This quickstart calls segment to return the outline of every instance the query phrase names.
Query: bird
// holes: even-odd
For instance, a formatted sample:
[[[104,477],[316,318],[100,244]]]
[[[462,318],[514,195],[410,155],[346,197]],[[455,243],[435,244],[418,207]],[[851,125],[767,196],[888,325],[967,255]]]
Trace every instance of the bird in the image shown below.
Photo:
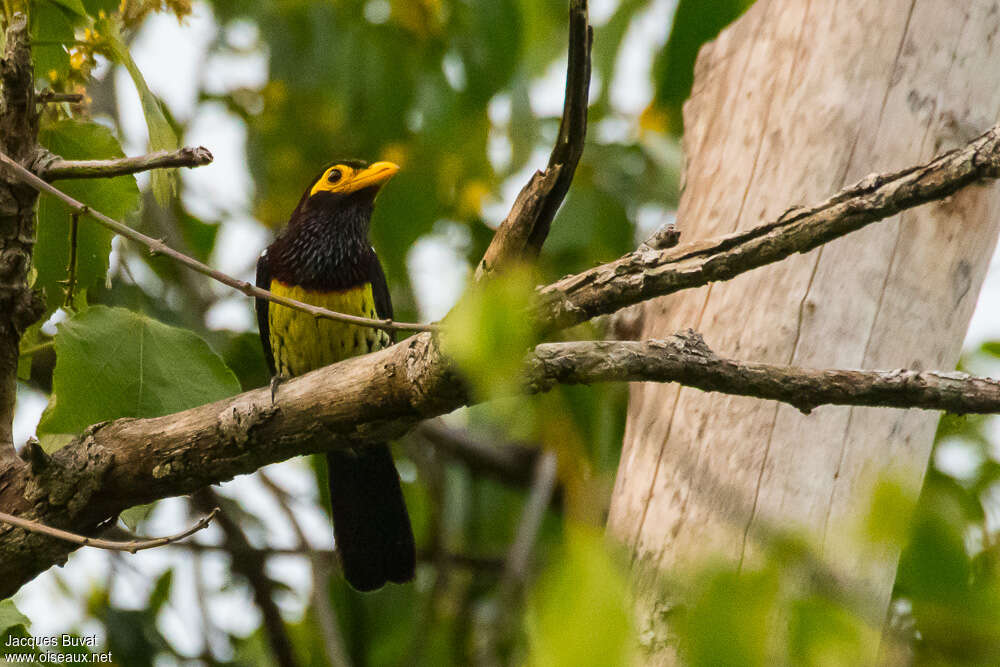
[[[393,310],[385,273],[369,240],[369,227],[377,193],[399,171],[399,165],[381,160],[370,165],[357,159],[330,163],[310,182],[285,226],[258,258],[256,285],[277,294],[334,311],[371,318],[392,319]],[[389,582],[404,583],[413,579],[415,568],[414,538],[395,463],[387,442],[353,448],[330,450],[326,455],[335,543],[346,581],[358,591],[374,591]],[[281,381],[354,356],[391,346],[395,341],[391,331],[324,319],[258,298],[255,303],[261,341],[272,378],[272,397]]]

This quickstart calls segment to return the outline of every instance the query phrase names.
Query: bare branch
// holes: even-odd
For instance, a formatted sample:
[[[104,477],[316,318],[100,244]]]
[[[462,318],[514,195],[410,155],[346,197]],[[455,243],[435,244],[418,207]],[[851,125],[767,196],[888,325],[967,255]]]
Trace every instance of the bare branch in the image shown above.
[[[214,160],[213,155],[206,147],[186,147],[173,151],[159,151],[142,156],[103,160],[66,160],[56,156],[38,161],[36,172],[39,177],[47,181],[66,179],[108,178],[157,169],[184,167],[192,168],[209,164]]]
[[[610,381],[636,381],[675,382],[698,389],[786,402],[807,414],[820,405],[843,405],[941,410],[959,414],[990,414],[1000,412],[1000,381],[954,372],[901,370],[878,371],[850,370],[820,370],[741,361],[719,357],[705,343],[700,334],[690,330],[662,340],[638,341],[590,341],[539,345],[529,362],[534,391],[545,391],[558,384],[585,384]]]
[[[447,457],[457,460],[474,472],[491,476],[505,483],[517,486],[527,486],[531,483],[533,469],[541,451],[540,447],[534,447],[512,443],[497,443],[477,440],[464,431],[450,427],[440,421],[423,422],[413,433],[424,440]]]
[[[84,95],[77,93],[64,93],[56,92],[50,89],[46,89],[36,94],[36,101],[41,104],[54,103],[61,103],[66,102],[76,104],[81,103],[84,99]]]
[[[333,320],[361,326],[389,330],[418,331],[433,331],[437,329],[436,325],[402,323],[387,319],[374,319],[340,313],[277,295],[257,287],[248,282],[238,280],[168,246],[164,242],[145,235],[87,206],[46,182],[1,152],[0,161],[12,169],[21,180],[37,190],[54,196],[62,201],[74,212],[91,217],[103,226],[126,238],[137,242],[149,248],[152,254],[161,254],[200,274],[205,275],[248,296],[265,299],[274,303],[310,314],[315,317]]]
[[[275,583],[266,573],[266,556],[252,547],[243,531],[237,523],[224,514],[220,514],[217,523],[224,536],[224,547],[231,559],[233,570],[242,575],[250,586],[255,603],[261,612],[266,635],[277,665],[281,667],[296,667],[299,663],[295,656],[292,642],[279,609],[274,599]],[[216,506],[220,500],[212,489],[207,487],[192,495],[192,501],[195,506],[203,510],[208,507]]]
[[[431,335],[423,333],[384,350],[340,362],[283,383],[274,402],[267,387],[178,413],[151,419],[122,419],[95,425],[33,470],[21,462],[0,465],[0,506],[49,525],[70,526],[85,533],[127,507],[165,497],[184,494],[290,457],[397,438],[419,422],[471,403],[458,378]],[[826,403],[874,406],[913,407],[961,412],[1000,412],[1000,382],[954,374],[906,371],[821,371],[742,362],[717,358],[690,332],[661,341],[552,343],[539,346],[526,362],[526,390],[543,392],[557,383],[588,383],[604,381],[675,381],[703,389],[786,401],[804,410]],[[69,547],[25,533],[10,530],[0,536],[0,597],[11,594],[24,582],[67,554]]]
[[[55,538],[79,545],[114,551],[122,551],[132,553],[143,550],[159,547],[177,542],[207,527],[220,511],[216,507],[194,525],[182,532],[175,535],[165,537],[133,540],[122,542],[84,536],[45,525],[41,523],[5,513],[0,511],[0,522],[7,523],[31,532]]]
[[[894,215],[903,210],[948,197],[963,188],[981,181],[1000,177],[1000,125],[994,127],[964,147],[943,154],[924,165],[889,174],[870,176],[824,202],[809,208],[792,208],[775,220],[745,231],[713,239],[685,244],[664,250],[640,249],[611,262],[565,278],[539,290],[540,302],[536,310],[538,319],[555,328],[567,327],[648,299],[732,278],[740,274],[783,259],[795,253],[804,253],[832,240]]]
[[[509,641],[514,627],[513,619],[520,618],[515,612],[530,573],[539,532],[547,509],[552,501],[557,482],[558,462],[554,452],[544,452],[535,465],[530,493],[520,518],[514,540],[509,549],[503,574],[500,581],[498,598],[482,610],[478,619],[481,624],[476,643],[477,663],[484,665],[501,665],[497,657],[503,653],[501,646]]]
[[[552,221],[570,186],[583,151],[586,136],[593,32],[589,24],[587,0],[572,0],[570,4],[568,61],[564,104],[558,136],[545,171],[535,173],[519,194],[511,210],[499,227],[476,270],[476,280],[481,279],[515,260],[528,260],[537,256],[547,236]]]

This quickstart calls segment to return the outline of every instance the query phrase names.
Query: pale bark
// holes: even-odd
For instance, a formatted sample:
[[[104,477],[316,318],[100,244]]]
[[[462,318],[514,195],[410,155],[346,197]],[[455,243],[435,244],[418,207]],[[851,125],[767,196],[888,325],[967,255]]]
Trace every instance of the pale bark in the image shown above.
[[[687,168],[677,224],[686,242],[744,229],[781,213],[789,203],[813,201],[871,172],[899,169],[963,142],[992,125],[1000,110],[999,12],[992,0],[969,1],[761,0],[699,55],[693,97],[685,108]],[[825,408],[807,416],[788,406],[739,397],[722,397],[672,385],[633,385],[625,442],[609,520],[609,532],[632,548],[639,562],[665,570],[694,564],[713,554],[739,563],[753,554],[755,527],[777,526],[805,530],[839,568],[865,584],[875,618],[883,613],[892,588],[898,553],[870,553],[845,536],[867,510],[872,480],[888,474],[914,491],[922,482],[938,414],[868,408]],[[938,203],[910,211],[814,250],[720,283],[645,304],[641,338],[656,338],[690,326],[702,332],[718,354],[754,361],[809,367],[953,369],[996,240],[1000,191],[973,187]],[[654,631],[654,661],[670,656]]]

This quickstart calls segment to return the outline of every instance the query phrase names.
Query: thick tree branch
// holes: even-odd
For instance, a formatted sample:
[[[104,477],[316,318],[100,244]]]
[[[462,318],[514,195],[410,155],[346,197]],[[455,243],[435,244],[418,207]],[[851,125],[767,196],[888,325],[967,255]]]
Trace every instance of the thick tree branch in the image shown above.
[[[823,202],[810,208],[792,208],[775,220],[745,231],[713,239],[683,244],[663,250],[642,248],[614,261],[565,278],[539,290],[540,301],[535,316],[555,328],[567,327],[648,299],[732,278],[740,274],[783,259],[795,253],[804,253],[832,240],[894,215],[903,210],[948,197],[963,188],[981,181],[1000,177],[1000,125],[994,127],[964,147],[943,154],[926,164],[890,174],[872,175]]]
[[[476,280],[480,279],[517,260],[530,260],[537,256],[548,234],[552,220],[568,191],[584,148],[586,134],[591,66],[592,28],[589,24],[587,0],[572,0],[570,7],[568,61],[564,104],[558,137],[545,170],[536,172],[520,192],[511,210],[496,232],[476,271]]]
[[[109,178],[157,169],[184,167],[192,168],[209,164],[215,159],[206,147],[186,147],[173,151],[164,150],[141,156],[102,160],[66,160],[58,156],[50,154],[36,162],[35,169],[37,175],[47,181],[62,179]]]
[[[162,241],[148,236],[87,206],[46,182],[5,154],[0,153],[0,161],[16,174],[19,179],[36,190],[52,195],[61,200],[75,213],[88,216],[103,226],[126,238],[148,247],[151,253],[163,255],[196,272],[209,277],[248,296],[260,298],[321,318],[344,322],[361,326],[390,330],[419,331],[436,331],[436,325],[404,323],[386,319],[373,319],[340,313],[277,295],[257,287],[246,281],[238,280],[172,248]]]
[[[390,348],[330,366],[282,384],[273,404],[269,388],[256,389],[225,400],[156,419],[120,419],[91,426],[74,442],[33,466],[10,464],[0,470],[0,507],[19,516],[84,533],[126,508],[168,496],[182,495],[293,456],[397,438],[422,420],[449,412],[470,402],[460,382],[430,334],[420,334]],[[819,371],[740,362],[717,358],[690,332],[661,341],[552,343],[539,346],[526,362],[525,384],[530,391],[543,391],[558,383],[588,383],[606,381],[678,381],[698,388],[787,401],[803,410],[827,403],[873,406],[915,407],[963,412],[1000,412],[1000,382],[954,374],[905,371]],[[37,573],[64,558],[72,546],[22,531],[0,533],[0,597],[9,595]]]

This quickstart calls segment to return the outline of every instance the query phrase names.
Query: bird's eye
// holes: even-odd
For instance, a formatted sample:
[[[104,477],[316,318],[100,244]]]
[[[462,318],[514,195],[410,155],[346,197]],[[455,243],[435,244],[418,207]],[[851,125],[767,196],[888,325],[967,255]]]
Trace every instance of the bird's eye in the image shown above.
[[[338,182],[342,177],[342,172],[338,169],[334,169],[329,173],[327,178],[328,182],[333,183]]]

